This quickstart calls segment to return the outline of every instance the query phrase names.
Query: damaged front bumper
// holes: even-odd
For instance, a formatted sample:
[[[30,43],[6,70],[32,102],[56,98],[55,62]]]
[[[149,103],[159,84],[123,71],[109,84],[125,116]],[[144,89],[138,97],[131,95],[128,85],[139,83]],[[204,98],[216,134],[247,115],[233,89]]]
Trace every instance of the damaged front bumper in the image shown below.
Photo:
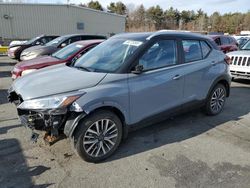
[[[74,100],[69,101],[64,98],[64,102],[67,104],[62,106],[58,105],[58,107],[48,109],[44,108],[44,109],[25,108],[21,107],[25,102],[20,95],[18,95],[12,88],[9,90],[9,94],[8,98],[10,102],[14,103],[17,107],[17,111],[20,118],[22,124],[24,125],[32,131],[31,140],[36,143],[39,134],[36,132],[41,131],[46,131],[45,135],[44,140],[49,143],[53,142],[59,139],[61,135],[71,136],[73,132],[81,118],[85,116],[85,114],[81,108],[78,104],[74,102],[80,95],[78,94],[74,96],[71,95]],[[33,104],[36,105],[36,103]]]
[[[68,114],[67,113],[67,109],[62,109],[59,111],[54,112],[48,111],[43,111],[25,110],[17,109],[18,113],[21,123],[31,130],[32,131],[31,140],[35,143],[37,139],[39,134],[37,130],[46,132],[44,139],[49,143],[51,143],[58,139],[60,135],[63,131],[64,125],[67,119]]]

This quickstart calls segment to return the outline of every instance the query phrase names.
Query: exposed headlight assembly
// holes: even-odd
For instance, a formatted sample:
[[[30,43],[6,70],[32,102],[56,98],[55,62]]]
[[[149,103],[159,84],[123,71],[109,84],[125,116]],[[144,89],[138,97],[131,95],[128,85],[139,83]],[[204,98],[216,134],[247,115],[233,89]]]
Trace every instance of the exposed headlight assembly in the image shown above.
[[[58,95],[47,97],[37,99],[27,100],[21,103],[18,107],[20,109],[39,110],[45,110],[54,109],[65,108],[74,102],[84,94],[85,93],[80,93],[82,94],[62,95]]]

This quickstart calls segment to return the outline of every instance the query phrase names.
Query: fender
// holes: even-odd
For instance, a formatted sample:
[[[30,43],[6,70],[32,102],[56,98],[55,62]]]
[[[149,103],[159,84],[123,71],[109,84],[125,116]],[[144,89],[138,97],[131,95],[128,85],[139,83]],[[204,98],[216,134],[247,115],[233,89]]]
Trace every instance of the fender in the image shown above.
[[[129,116],[127,110],[124,110],[126,109],[122,107],[119,103],[112,101],[99,101],[99,102],[92,104],[87,104],[82,107],[82,108],[86,114],[88,114],[92,112],[97,109],[105,107],[113,107],[117,109],[121,112],[124,117],[125,124],[128,124],[129,122]]]
[[[128,115],[126,111],[124,109],[123,111],[121,107],[119,104],[112,101],[104,101],[102,102],[96,103],[87,107],[88,106],[83,106],[84,112],[78,113],[72,113],[68,118],[68,119],[65,124],[64,129],[64,133],[67,137],[72,138],[74,131],[77,127],[79,122],[89,114],[94,111],[101,108],[106,107],[113,107],[117,109],[121,112],[124,117],[124,121],[123,138],[124,138],[127,136],[128,132],[127,124],[128,120]]]
[[[212,89],[221,81],[226,81],[229,87],[225,89],[227,89],[227,97],[228,97],[230,96],[230,92],[231,78],[227,76],[229,75],[222,75],[220,76],[214,80],[210,88],[206,98],[208,98],[210,93],[211,93]]]

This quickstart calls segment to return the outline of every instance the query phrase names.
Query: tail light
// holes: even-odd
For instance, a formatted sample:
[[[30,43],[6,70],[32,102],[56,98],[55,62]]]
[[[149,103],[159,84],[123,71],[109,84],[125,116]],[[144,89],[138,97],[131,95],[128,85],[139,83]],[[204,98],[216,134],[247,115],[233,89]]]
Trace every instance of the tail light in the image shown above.
[[[232,61],[230,57],[226,55],[225,59],[224,57],[225,62],[229,65],[232,64]]]

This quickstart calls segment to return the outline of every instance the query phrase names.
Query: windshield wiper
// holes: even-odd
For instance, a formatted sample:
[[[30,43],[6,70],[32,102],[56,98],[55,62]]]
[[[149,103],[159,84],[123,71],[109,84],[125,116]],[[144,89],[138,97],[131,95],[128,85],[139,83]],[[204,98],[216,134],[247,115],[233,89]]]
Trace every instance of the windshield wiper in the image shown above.
[[[76,68],[80,70],[83,70],[88,72],[92,72],[92,70],[86,67],[78,66],[73,66]]]

